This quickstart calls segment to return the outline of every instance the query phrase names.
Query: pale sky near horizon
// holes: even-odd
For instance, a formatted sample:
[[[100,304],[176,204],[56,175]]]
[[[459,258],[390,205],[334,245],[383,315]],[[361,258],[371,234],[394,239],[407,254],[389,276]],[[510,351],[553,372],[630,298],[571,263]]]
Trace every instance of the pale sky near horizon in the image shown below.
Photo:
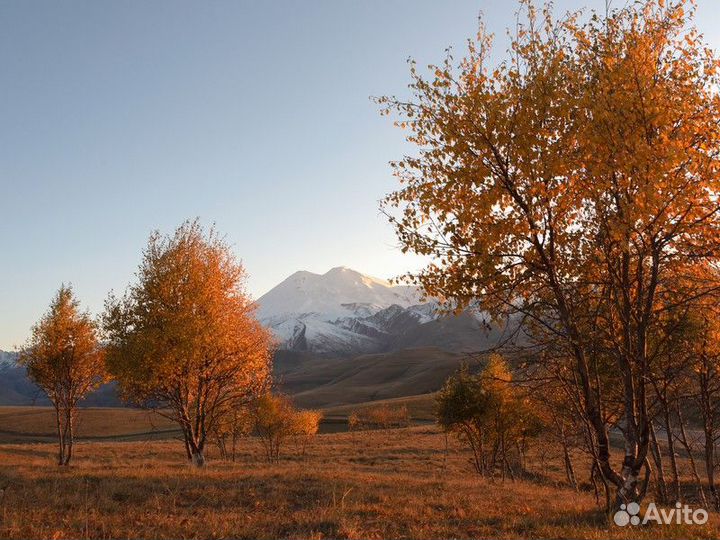
[[[22,344],[61,283],[72,283],[83,305],[98,314],[110,289],[121,291],[132,279],[151,230],[170,232],[185,219],[197,217],[224,233],[249,272],[249,290],[256,298],[299,269],[322,273],[340,264],[385,279],[418,267],[418,260],[400,254],[391,228],[378,211],[378,200],[396,186],[387,163],[407,151],[402,134],[380,115],[368,96],[404,93],[409,80],[406,59],[412,55],[422,65],[441,61],[448,45],[461,57],[466,39],[474,35],[481,11],[487,27],[497,35],[497,57],[505,48],[505,28],[513,26],[516,3],[498,0],[246,1],[125,0],[117,2],[0,0],[0,349],[9,350]],[[720,50],[719,2],[699,0],[697,23],[712,48]],[[555,1],[557,13],[586,6],[601,9],[605,0]]]

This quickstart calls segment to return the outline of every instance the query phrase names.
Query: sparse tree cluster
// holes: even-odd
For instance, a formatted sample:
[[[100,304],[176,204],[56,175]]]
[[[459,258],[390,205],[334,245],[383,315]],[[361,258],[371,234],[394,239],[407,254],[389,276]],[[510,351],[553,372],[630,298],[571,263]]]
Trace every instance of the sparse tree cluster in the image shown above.
[[[155,233],[151,237],[138,273],[138,281],[119,299],[111,294],[100,326],[80,310],[70,288],[62,287],[53,301],[49,311],[33,330],[33,335],[20,357],[30,376],[47,394],[56,411],[60,465],[67,465],[71,458],[77,405],[81,399],[111,377],[118,382],[122,396],[130,403],[152,409],[176,422],[181,429],[188,459],[198,466],[204,465],[206,445],[211,437],[218,439],[222,455],[228,456],[227,441],[233,456],[243,424],[240,418],[269,388],[272,345],[271,333],[254,318],[255,306],[244,290],[245,271],[226,245],[213,230],[206,234],[198,222],[185,222],[168,238]],[[312,430],[310,419],[304,417],[302,433],[307,436]],[[103,341],[98,336],[101,325]]]

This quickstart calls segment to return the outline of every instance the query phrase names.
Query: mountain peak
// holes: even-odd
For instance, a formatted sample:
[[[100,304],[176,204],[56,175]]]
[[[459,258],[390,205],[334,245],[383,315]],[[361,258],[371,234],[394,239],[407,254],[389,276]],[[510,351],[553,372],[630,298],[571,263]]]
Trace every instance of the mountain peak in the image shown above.
[[[0,350],[0,368],[6,367],[11,366],[9,367],[13,367],[17,364],[18,352],[9,352]]]
[[[345,266],[340,266],[332,268],[322,276],[331,279],[338,279],[350,282],[360,282],[372,288],[373,286],[378,285],[385,287],[392,287],[392,285],[386,280],[367,275]]]
[[[312,314],[321,315],[324,320],[332,320],[349,315],[348,310],[342,305],[361,304],[372,306],[375,311],[397,304],[406,307],[419,303],[419,296],[414,288],[402,287],[395,287],[385,280],[366,275],[345,266],[337,266],[322,274],[305,271],[296,272],[258,299],[259,309],[258,315],[262,319],[278,318],[277,316]]]
[[[338,266],[333,268],[332,268],[323,275],[328,275],[347,272],[351,272],[360,273],[346,266]]]
[[[284,348],[322,352],[370,352],[378,350],[387,338],[383,327],[398,317],[397,310],[405,310],[420,303],[420,294],[416,288],[404,286],[397,287],[384,280],[368,276],[345,266],[337,266],[322,274],[305,271],[296,272],[258,299],[258,314],[260,321],[271,329]],[[420,319],[421,315],[409,314],[409,318],[415,323]],[[384,316],[376,316],[387,311]]]

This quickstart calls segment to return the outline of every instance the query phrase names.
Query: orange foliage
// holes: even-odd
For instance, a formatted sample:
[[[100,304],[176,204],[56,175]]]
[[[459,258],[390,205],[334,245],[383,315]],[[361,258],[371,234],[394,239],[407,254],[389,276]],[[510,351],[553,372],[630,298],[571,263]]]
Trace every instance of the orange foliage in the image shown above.
[[[226,244],[212,230],[207,236],[197,221],[183,223],[170,238],[152,234],[138,273],[138,280],[121,299],[110,297],[104,322],[108,338],[108,366],[119,382],[123,396],[137,403],[157,408],[178,422],[183,431],[188,455],[198,466],[204,463],[203,453],[208,436],[231,409],[246,402],[265,388],[270,376],[271,335],[254,317],[255,306],[244,291],[245,272],[241,264],[237,262]]]
[[[604,477],[617,487],[619,499],[634,499],[641,469],[645,466],[649,443],[648,382],[664,312],[717,291],[717,278],[707,279],[707,266],[716,264],[720,246],[720,216],[717,195],[720,190],[720,114],[718,61],[689,24],[694,14],[690,3],[648,0],[581,22],[574,15],[555,21],[548,7],[538,13],[530,1],[521,2],[529,15],[512,42],[510,58],[494,70],[486,64],[492,40],[482,29],[457,70],[450,56],[426,78],[411,64],[413,101],[379,98],[384,113],[395,111],[419,152],[392,164],[402,186],[383,203],[405,251],[434,256],[434,261],[411,279],[423,286],[427,294],[447,299],[448,307],[458,309],[477,301],[497,318],[518,312],[533,323],[532,335],[540,344],[552,339],[572,360],[583,412],[593,432],[594,452]],[[595,371],[604,358],[610,359],[614,387],[621,389],[626,454],[621,468],[611,467],[606,405]]]
[[[75,413],[79,401],[105,381],[104,357],[97,340],[96,326],[87,313],[82,313],[70,287],[62,286],[54,297],[49,310],[32,330],[32,336],[20,356],[19,363],[25,366],[29,376],[47,395],[55,409],[59,449],[59,465],[69,465],[72,455]]]

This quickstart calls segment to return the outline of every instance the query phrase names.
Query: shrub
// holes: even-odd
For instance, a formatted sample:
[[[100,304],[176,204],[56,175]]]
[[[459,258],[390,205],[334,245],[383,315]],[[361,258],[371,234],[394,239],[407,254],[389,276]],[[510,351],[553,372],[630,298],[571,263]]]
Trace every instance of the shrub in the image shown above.
[[[281,446],[292,436],[298,442],[304,455],[307,442],[317,434],[322,414],[318,411],[299,411],[294,408],[288,397],[281,395],[274,395],[269,393],[260,397],[250,409],[251,429],[262,441],[267,460],[271,462],[279,460]]]
[[[250,434],[253,428],[252,421],[247,407],[235,407],[228,411],[223,413],[212,429],[211,436],[219,450],[221,459],[236,462],[236,457],[237,443],[241,436]]]
[[[503,477],[507,473],[514,477],[513,463],[524,469],[524,456],[529,439],[537,435],[540,430],[540,421],[531,409],[528,399],[524,396],[520,388],[512,383],[512,376],[504,359],[498,355],[492,355],[483,371],[477,375],[470,374],[467,367],[463,367],[458,373],[447,380],[437,399],[437,422],[447,432],[453,433],[471,449],[473,457],[472,463],[476,471],[483,476],[492,475],[499,469]]]
[[[294,413],[293,431],[301,449],[301,454],[305,456],[306,447],[307,443],[316,435],[319,429],[320,422],[323,416],[320,411],[309,410],[305,411],[298,411]]]

